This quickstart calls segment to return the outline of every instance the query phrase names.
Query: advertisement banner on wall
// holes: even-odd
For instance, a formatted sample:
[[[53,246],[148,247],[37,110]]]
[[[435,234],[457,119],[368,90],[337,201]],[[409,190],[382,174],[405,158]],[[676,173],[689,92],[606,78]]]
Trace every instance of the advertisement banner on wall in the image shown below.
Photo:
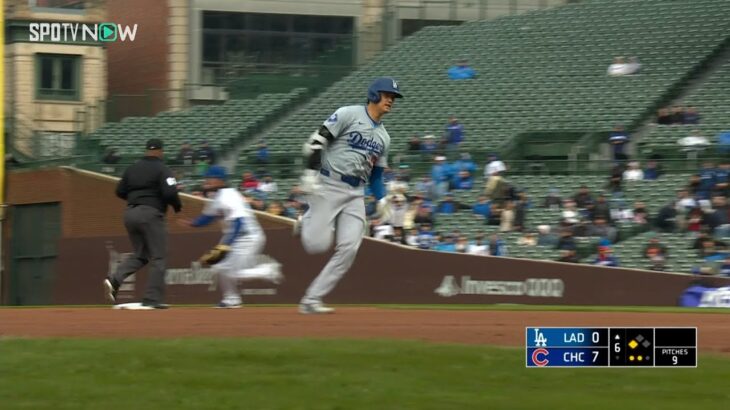
[[[501,303],[567,305],[636,305],[677,306],[680,294],[690,285],[693,276],[507,258],[486,257],[414,250],[366,239],[353,266],[327,299],[328,303],[366,304],[370,303],[417,304],[486,304]],[[106,274],[115,269],[131,250],[126,237],[86,239],[65,239],[60,242],[54,293],[54,304],[104,304],[100,284]],[[296,304],[331,255],[307,255],[288,229],[266,229],[267,244],[264,252],[282,263],[285,282],[276,286],[264,281],[241,282],[241,290],[245,303]],[[212,270],[201,266],[194,260],[218,240],[218,233],[175,234],[170,236],[167,275],[167,302],[173,304],[213,304],[219,300],[220,294]],[[139,301],[144,290],[147,271],[143,270],[126,282],[120,293],[120,302]],[[729,280],[717,286],[730,285]]]

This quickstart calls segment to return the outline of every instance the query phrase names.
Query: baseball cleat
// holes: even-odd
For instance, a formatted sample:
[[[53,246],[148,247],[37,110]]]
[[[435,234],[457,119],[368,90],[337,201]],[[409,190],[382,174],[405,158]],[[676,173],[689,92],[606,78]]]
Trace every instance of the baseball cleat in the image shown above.
[[[154,302],[142,302],[142,307],[147,307],[151,309],[169,309],[170,305],[162,303]]]
[[[215,308],[222,309],[235,309],[240,308],[242,307],[242,303],[230,303],[222,301],[215,306]]]
[[[324,306],[321,302],[316,302],[314,303],[301,303],[299,306],[299,313],[304,314],[329,314],[334,313],[335,310],[336,309]]]
[[[104,295],[106,300],[112,303],[116,303],[116,296],[118,291],[118,287],[115,287],[111,280],[108,278],[103,281]]]
[[[281,284],[284,280],[284,276],[282,272],[281,271],[281,264],[279,263],[272,263],[271,266],[271,279],[270,279],[273,284],[277,285]]]

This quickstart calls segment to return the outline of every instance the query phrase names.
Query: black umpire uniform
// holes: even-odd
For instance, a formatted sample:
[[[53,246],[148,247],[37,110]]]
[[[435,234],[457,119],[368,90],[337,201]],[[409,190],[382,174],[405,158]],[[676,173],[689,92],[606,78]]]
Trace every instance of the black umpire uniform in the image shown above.
[[[162,151],[163,145],[159,139],[150,139],[146,145],[146,155],[140,160],[126,169],[116,189],[116,195],[128,203],[124,216],[124,223],[133,246],[134,255],[120,265],[113,276],[107,279],[111,284],[112,290],[110,300],[115,301],[117,291],[126,278],[150,262],[147,286],[141,305],[157,308],[165,308],[164,301],[167,243],[165,215],[168,206],[172,207],[176,213],[181,211],[181,203],[178,195],[177,182],[169,168],[164,164]]]

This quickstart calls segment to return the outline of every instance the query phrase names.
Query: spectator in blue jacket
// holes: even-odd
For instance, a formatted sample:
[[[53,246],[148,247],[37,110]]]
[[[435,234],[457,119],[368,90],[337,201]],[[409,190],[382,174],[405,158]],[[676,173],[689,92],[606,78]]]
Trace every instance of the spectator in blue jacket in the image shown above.
[[[431,249],[436,243],[435,237],[431,229],[431,224],[422,224],[419,231],[417,241],[419,249]]]
[[[700,123],[701,116],[694,107],[688,107],[686,111],[683,114],[683,119],[682,123],[686,125],[696,125]]]
[[[621,124],[617,124],[612,131],[609,136],[609,142],[613,148],[614,160],[620,161],[626,159],[625,152],[625,147],[631,139],[629,135]]]
[[[265,141],[265,140],[262,139],[259,143],[257,149],[256,158],[256,162],[263,165],[268,164],[269,160],[269,152],[268,147]]]
[[[505,243],[497,234],[493,234],[490,239],[488,247],[489,249],[489,254],[492,256],[508,256],[508,251],[507,247]]]
[[[713,163],[708,161],[703,164],[703,168],[699,171],[699,185],[697,195],[700,199],[709,199],[711,192],[714,188],[716,184],[716,170]]]
[[[453,149],[457,148],[463,142],[464,138],[464,129],[463,125],[459,123],[456,117],[452,115],[449,119],[449,122],[446,127],[445,131],[444,138],[449,149]]]
[[[714,190],[718,193],[722,194],[723,196],[727,195],[730,188],[730,162],[725,159],[715,171],[715,183]]]
[[[434,136],[432,135],[427,135],[425,136],[424,136],[421,142],[421,151],[425,153],[430,153],[434,152],[437,148],[438,144]]]
[[[454,236],[450,234],[445,234],[440,242],[433,247],[433,250],[445,252],[456,252],[456,242]]]
[[[471,175],[468,171],[459,171],[455,179],[452,184],[454,189],[459,190],[469,190],[473,188],[473,179]]]
[[[456,65],[449,68],[448,71],[448,75],[449,79],[454,80],[461,80],[472,79],[476,77],[476,71],[470,67],[466,58],[458,61]]]
[[[660,176],[662,172],[656,160],[649,160],[646,167],[644,170],[644,175],[643,180],[657,180]]]
[[[618,267],[619,263],[618,259],[612,255],[611,248],[611,242],[605,239],[601,239],[598,246],[598,254],[597,258],[593,262],[594,265],[614,267]]]
[[[444,214],[453,214],[463,209],[470,209],[471,207],[454,200],[453,195],[447,193],[442,201],[438,205],[436,212]]]
[[[479,216],[485,220],[488,219],[491,213],[491,203],[487,200],[486,196],[479,196],[477,203],[473,206],[472,210],[475,215]]]
[[[467,171],[473,176],[477,168],[475,163],[472,159],[470,154],[465,152],[460,155],[460,159],[453,163],[452,167],[456,172],[463,171]]]
[[[434,164],[431,171],[431,178],[435,185],[435,195],[436,199],[444,195],[448,191],[452,175],[451,166],[445,162],[446,158],[443,156],[436,156],[434,160]]]

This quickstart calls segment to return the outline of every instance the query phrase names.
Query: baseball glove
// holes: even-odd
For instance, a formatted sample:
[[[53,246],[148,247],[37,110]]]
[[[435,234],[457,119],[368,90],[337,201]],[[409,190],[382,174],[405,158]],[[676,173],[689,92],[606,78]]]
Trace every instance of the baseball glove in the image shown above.
[[[199,261],[202,265],[206,266],[210,266],[214,265],[218,263],[225,258],[225,256],[229,253],[231,249],[228,245],[218,244],[212,249],[200,257]]]

